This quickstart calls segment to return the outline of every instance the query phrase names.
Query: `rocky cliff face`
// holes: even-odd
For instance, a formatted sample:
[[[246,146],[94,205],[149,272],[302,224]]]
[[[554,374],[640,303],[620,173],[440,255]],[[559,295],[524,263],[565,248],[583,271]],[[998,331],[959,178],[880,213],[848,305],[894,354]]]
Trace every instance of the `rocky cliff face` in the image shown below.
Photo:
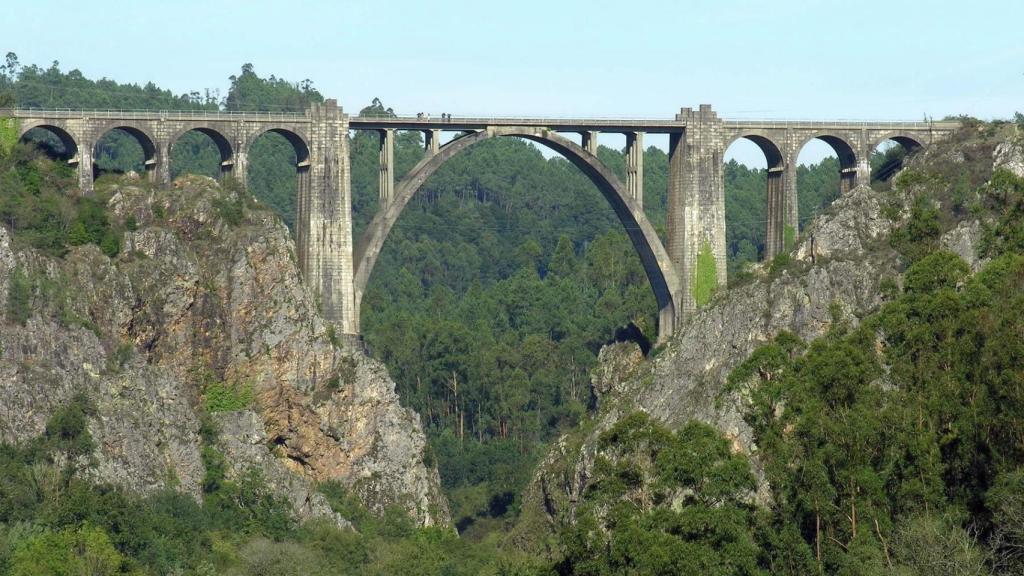
[[[542,463],[524,497],[524,513],[511,539],[513,545],[530,549],[544,545],[537,536],[573,519],[573,511],[592,472],[598,435],[631,411],[642,410],[673,429],[695,419],[715,426],[734,442],[734,450],[750,454],[757,470],[757,447],[740,411],[739,400],[723,393],[728,374],[760,346],[785,329],[808,341],[824,334],[836,319],[856,324],[861,317],[877,309],[885,301],[883,282],[900,285],[902,265],[889,240],[896,222],[907,213],[909,190],[881,192],[861,185],[837,201],[803,232],[789,264],[776,271],[764,266],[749,283],[719,294],[712,303],[687,320],[663,352],[645,360],[636,344],[616,344],[603,349],[591,380],[599,411],[590,424],[559,439]],[[952,144],[931,148],[914,162],[962,165],[970,155],[986,155],[998,165],[1020,166],[1021,150]],[[981,223],[970,219],[958,223],[942,237],[942,244],[977,268]],[[762,483],[759,498],[767,498],[767,487]]]
[[[203,475],[199,433],[204,388],[214,383],[233,390],[252,390],[255,401],[250,409],[214,415],[221,430],[218,443],[235,475],[257,467],[273,488],[290,499],[301,516],[330,514],[321,498],[311,487],[320,480],[338,480],[360,495],[372,510],[400,504],[425,525],[449,522],[436,471],[423,466],[424,437],[417,415],[401,406],[385,369],[354,345],[337,341],[299,277],[294,245],[282,223],[266,210],[244,209],[236,194],[203,177],[186,177],[166,192],[126,184],[116,186],[108,206],[115,217],[130,224],[121,254],[110,260],[92,245],[73,248],[63,259],[48,258],[29,250],[15,250],[8,235],[0,228],[0,302],[5,302],[13,273],[24,274],[32,284],[32,315],[24,326],[8,322],[0,326],[0,441],[19,442],[40,434],[50,413],[77,392],[85,392],[97,407],[88,427],[98,446],[87,475],[134,490],[147,491],[171,485],[198,496]]]

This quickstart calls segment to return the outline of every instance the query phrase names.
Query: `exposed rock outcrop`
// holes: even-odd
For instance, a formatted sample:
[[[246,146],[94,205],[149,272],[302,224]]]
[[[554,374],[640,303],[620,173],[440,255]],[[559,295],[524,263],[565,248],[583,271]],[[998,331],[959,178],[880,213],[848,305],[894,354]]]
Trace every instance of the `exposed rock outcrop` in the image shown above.
[[[713,302],[685,322],[663,351],[655,350],[650,360],[641,362],[638,348],[619,344],[604,348],[592,377],[599,409],[593,422],[560,438],[542,462],[524,496],[523,515],[510,540],[513,545],[534,550],[545,545],[542,535],[571,520],[593,470],[598,436],[631,411],[641,410],[674,429],[694,419],[713,425],[733,441],[734,450],[752,455],[756,473],[759,466],[752,434],[740,411],[740,400],[724,392],[729,373],[760,346],[785,329],[808,341],[825,334],[837,319],[856,325],[860,318],[882,306],[887,292],[882,283],[899,286],[903,263],[889,241],[894,228],[893,214],[909,215],[907,192],[879,191],[861,185],[839,199],[801,234],[800,242],[791,254],[792,261],[778,269],[762,268],[751,282],[719,294]],[[978,220],[961,222],[942,236],[941,245],[959,254],[974,267],[981,265],[977,254],[981,234]],[[936,147],[944,162],[963,161],[983,147]],[[1020,155],[1003,148],[995,153],[995,163],[1014,168]],[[770,497],[762,479],[759,498]]]
[[[752,281],[715,296],[712,303],[685,321],[668,345],[644,361],[634,345],[615,344],[602,350],[591,380],[599,409],[593,419],[553,443],[523,497],[523,514],[509,539],[510,545],[536,551],[544,549],[552,541],[544,536],[574,520],[575,510],[592,475],[600,435],[627,414],[640,409],[672,429],[696,419],[714,426],[732,440],[734,451],[747,453],[761,480],[759,499],[770,498],[760,470],[754,438],[740,411],[743,400],[725,390],[728,374],[757,348],[785,329],[807,341],[824,335],[836,320],[855,325],[866,315],[878,309],[901,283],[905,263],[893,247],[896,227],[911,215],[915,195],[928,198],[945,218],[940,218],[938,245],[957,254],[977,271],[986,263],[979,255],[986,228],[981,196],[973,192],[990,179],[995,169],[1004,168],[1024,178],[1024,151],[1017,134],[968,123],[948,140],[931,146],[908,160],[912,172],[898,185],[883,191],[861,185],[837,200],[803,232],[788,264],[759,267]]]
[[[536,536],[569,519],[592,472],[598,435],[631,411],[642,410],[673,429],[693,419],[712,424],[732,439],[736,452],[756,453],[751,431],[744,421],[736,402],[722,395],[727,375],[755,349],[785,329],[807,340],[824,334],[838,315],[855,324],[860,316],[882,305],[880,281],[898,276],[898,258],[886,243],[893,224],[881,214],[882,195],[868,187],[858,187],[832,205],[829,216],[815,222],[806,230],[794,252],[794,261],[781,270],[764,273],[753,281],[723,293],[683,325],[665,349],[652,360],[644,362],[636,345],[618,344],[604,348],[592,377],[592,387],[598,399],[599,411],[594,425],[561,438],[542,462],[524,498],[524,517],[511,538],[516,545],[527,547],[539,546]],[[768,497],[762,482],[761,498]]]
[[[223,425],[221,444],[235,474],[255,466],[292,501],[299,515],[330,515],[311,488],[317,481],[336,479],[360,494],[372,510],[400,504],[425,525],[449,522],[436,470],[423,466],[425,438],[416,413],[401,407],[387,372],[354,345],[337,341],[299,277],[294,245],[284,225],[267,210],[244,209],[242,198],[205,177],[184,177],[169,192],[128,185],[112,190],[110,212],[136,229],[126,232],[122,254],[110,260],[92,245],[74,248],[62,259],[46,258],[30,250],[14,250],[7,234],[0,230],[0,301],[5,301],[12,272],[19,269],[33,280],[32,315],[25,327],[7,322],[0,326],[0,392],[5,399],[0,408],[0,441],[21,441],[42,433],[48,415],[77,391],[85,391],[97,406],[88,428],[98,443],[92,476],[140,492],[171,485],[198,496],[203,475],[198,432],[204,386],[214,381],[255,392],[255,411],[219,416]]]

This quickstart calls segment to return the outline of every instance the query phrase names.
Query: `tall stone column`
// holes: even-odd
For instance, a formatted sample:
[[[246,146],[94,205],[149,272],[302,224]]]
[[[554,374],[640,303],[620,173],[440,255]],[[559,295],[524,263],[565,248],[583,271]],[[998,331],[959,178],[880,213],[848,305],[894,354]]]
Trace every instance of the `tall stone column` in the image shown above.
[[[783,249],[790,248],[785,245],[787,235],[791,234],[794,242],[800,230],[799,221],[798,189],[797,182],[797,166],[796,159],[790,154],[786,154],[786,158],[791,158],[785,164],[782,175],[784,192],[784,216],[783,239]]]
[[[390,203],[393,197],[395,180],[394,175],[394,129],[384,129],[379,131],[380,138],[379,159],[379,187],[380,209],[386,208]]]
[[[247,186],[248,156],[248,148],[250,144],[246,136],[248,132],[245,122],[238,122],[234,127],[235,135],[231,141],[232,149],[231,163],[226,166],[222,164],[222,168],[226,174],[232,177],[243,186]]]
[[[854,185],[865,185],[870,186],[871,182],[871,175],[870,158],[873,150],[867,134],[863,128],[858,135],[858,145],[853,149],[857,155],[856,162],[856,175]]]
[[[166,141],[155,142],[156,150],[154,161],[155,167],[154,174],[157,185],[161,187],[169,187],[171,183],[170,156],[170,143]]]
[[[643,203],[643,156],[644,152],[643,141],[643,132],[628,132],[626,135],[626,161],[627,183],[627,191],[632,198],[637,201],[638,205],[642,207]]]
[[[313,104],[309,112],[312,121],[310,129],[310,165],[299,170],[298,210],[297,219],[299,260],[304,279],[319,297],[321,312],[340,334],[357,335],[359,325],[354,303],[350,173],[348,142],[348,119],[334,100],[328,100],[321,104]]]
[[[701,105],[698,111],[683,107],[676,118],[685,128],[683,134],[671,134],[668,203],[668,251],[681,277],[682,294],[681,310],[685,316],[696,309],[696,283],[698,278],[710,273],[717,286],[724,286],[727,280],[726,265],[725,216],[723,170],[724,139],[722,122],[709,105]],[[707,264],[698,265],[701,249],[707,249],[712,257],[714,270]]]
[[[93,156],[96,143],[95,138],[90,135],[82,137],[78,144],[78,164],[77,169],[78,175],[79,187],[83,195],[92,195],[94,188],[94,163]]]
[[[770,259],[784,250],[785,205],[784,167],[769,167],[767,171],[767,208],[766,213],[767,225],[765,251],[766,259]]]

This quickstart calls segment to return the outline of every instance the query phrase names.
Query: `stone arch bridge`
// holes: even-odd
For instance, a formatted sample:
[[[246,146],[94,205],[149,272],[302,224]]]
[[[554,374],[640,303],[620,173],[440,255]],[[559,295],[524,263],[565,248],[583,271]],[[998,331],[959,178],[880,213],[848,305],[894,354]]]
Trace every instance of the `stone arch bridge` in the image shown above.
[[[170,184],[170,151],[177,139],[192,129],[210,136],[220,151],[222,172],[245,182],[249,146],[262,134],[273,131],[284,136],[296,149],[298,186],[296,227],[300,266],[306,281],[320,297],[323,312],[341,334],[358,335],[360,301],[387,235],[409,201],[426,180],[451,157],[479,142],[498,136],[521,137],[547,147],[567,158],[590,178],[612,206],[640,257],[659,306],[659,341],[670,336],[684,316],[696,309],[693,294],[698,253],[707,245],[715,256],[717,283],[726,283],[726,249],[723,157],[730,143],[746,137],[765,153],[768,168],[766,253],[770,256],[783,250],[788,236],[798,231],[796,174],[797,156],[804,144],[816,137],[833,147],[840,162],[841,193],[870,180],[869,154],[884,140],[894,140],[910,151],[927,145],[957,129],[956,122],[853,122],[737,121],[720,119],[709,105],[682,109],[673,118],[658,120],[577,119],[349,116],[332,100],[310,106],[304,113],[152,111],[0,110],[0,121],[16,128],[19,138],[35,127],[46,130],[61,140],[70,164],[77,166],[80,190],[87,195],[93,191],[95,145],[104,134],[118,128],[133,136],[144,150],[147,178],[161,185]],[[380,208],[360,240],[352,237],[349,144],[350,129],[378,132],[380,145]],[[643,140],[645,134],[669,135],[669,164],[667,242],[663,244],[643,211]],[[393,151],[395,131],[419,131],[424,134],[426,155],[408,174],[396,182]],[[599,133],[619,133],[626,137],[626,178],[624,183],[596,157]],[[442,132],[455,132],[456,136],[442,146]]]

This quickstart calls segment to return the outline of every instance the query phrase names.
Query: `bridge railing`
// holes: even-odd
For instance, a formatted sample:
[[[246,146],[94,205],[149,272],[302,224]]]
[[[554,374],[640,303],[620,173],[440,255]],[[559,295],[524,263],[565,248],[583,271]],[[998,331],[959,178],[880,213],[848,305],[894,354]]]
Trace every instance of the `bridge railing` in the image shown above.
[[[862,128],[922,130],[935,129],[953,129],[959,126],[959,122],[951,121],[937,121],[933,122],[911,121],[892,121],[836,120],[825,121],[805,120],[731,120],[727,119],[723,122],[728,129],[737,127],[748,128],[780,129],[787,128],[822,129],[850,129]]]
[[[16,117],[35,117],[59,119],[86,118],[97,118],[127,120],[201,120],[301,121],[309,118],[305,112],[265,111],[175,110],[44,108],[16,108],[12,110],[0,111],[0,115],[10,114]],[[607,127],[663,128],[684,125],[680,121],[668,118],[609,117],[591,118],[499,116],[464,116],[448,115],[444,118],[425,114],[421,116],[350,116],[350,121],[362,124],[421,124],[428,125],[449,124],[510,125],[584,126],[596,128]],[[959,122],[951,121],[923,122],[852,120],[765,120],[723,119],[725,128],[765,129],[852,129],[929,130],[952,130],[959,126]]]
[[[594,128],[611,127],[617,128],[634,127],[641,131],[645,128],[662,128],[684,126],[685,122],[669,118],[613,117],[582,118],[539,116],[532,117],[512,116],[466,116],[448,115],[444,117],[423,115],[417,116],[400,115],[396,116],[351,116],[350,121],[360,124],[373,124],[384,126],[393,124],[434,126],[447,124],[464,125],[504,125],[547,126],[555,128],[562,126]],[[844,129],[928,130],[952,130],[959,126],[958,122],[950,121],[923,122],[919,121],[855,120],[794,120],[778,119],[768,120],[722,119],[726,128],[764,129],[819,129],[823,130]]]
[[[223,111],[201,110],[153,110],[131,109],[83,109],[61,108],[17,108],[10,111],[14,117],[36,117],[62,119],[81,118],[102,118],[130,120],[149,120],[156,119],[179,120],[241,120],[286,121],[302,120],[309,117],[303,112],[259,111]]]

